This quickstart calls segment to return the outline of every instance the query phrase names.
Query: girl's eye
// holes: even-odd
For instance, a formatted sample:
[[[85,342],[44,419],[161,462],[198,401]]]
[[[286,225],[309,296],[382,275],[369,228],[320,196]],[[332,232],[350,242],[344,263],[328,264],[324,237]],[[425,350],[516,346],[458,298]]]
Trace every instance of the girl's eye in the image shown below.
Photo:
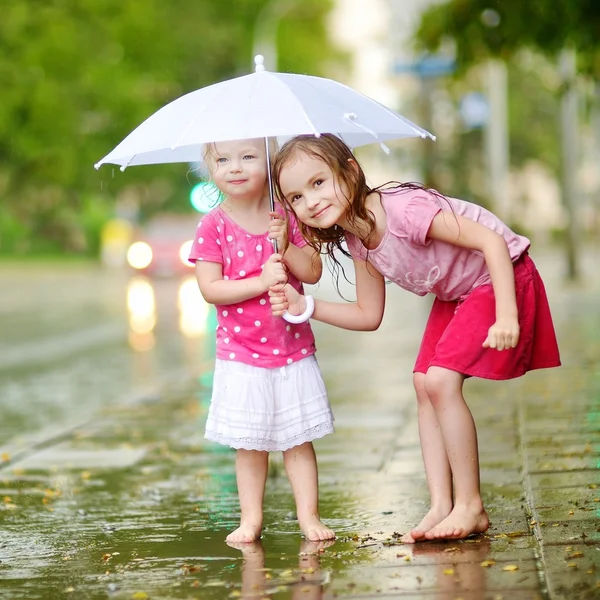
[[[320,186],[323,182],[323,180],[321,179],[319,179],[314,182],[315,186]]]
[[[294,195],[293,197],[292,195],[291,202],[293,203],[297,201],[301,198],[301,195]]]
[[[251,155],[246,155],[242,158],[245,160],[250,160],[255,158],[255,156]]]
[[[223,157],[219,157],[216,159],[216,163],[221,163],[221,164],[227,161],[227,159]]]

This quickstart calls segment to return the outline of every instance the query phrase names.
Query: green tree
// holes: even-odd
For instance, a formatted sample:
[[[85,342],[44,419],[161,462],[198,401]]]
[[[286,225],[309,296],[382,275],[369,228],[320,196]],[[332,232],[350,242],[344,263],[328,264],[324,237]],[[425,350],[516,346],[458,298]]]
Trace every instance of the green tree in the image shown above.
[[[87,252],[95,251],[100,225],[112,211],[115,197],[127,190],[143,199],[144,209],[149,212],[173,206],[187,207],[188,184],[184,165],[140,167],[122,173],[108,166],[95,173],[92,165],[149,115],[168,102],[191,90],[251,71],[254,19],[267,0],[143,0],[33,0],[4,3],[0,23],[0,86],[3,92],[0,108],[0,250],[16,252],[65,250]],[[320,75],[330,48],[323,23],[332,1],[305,0],[302,9],[286,14],[285,40],[280,51],[283,66]],[[300,55],[295,48],[305,47]]]
[[[436,50],[445,39],[451,39],[456,47],[457,62],[460,67],[467,68],[491,56],[508,59],[524,47],[529,47],[553,56],[566,46],[576,47],[584,70],[597,78],[600,76],[600,49],[597,42],[600,37],[600,4],[595,0],[479,0],[452,0],[445,3],[430,7],[423,15],[417,35],[419,41],[427,50]]]

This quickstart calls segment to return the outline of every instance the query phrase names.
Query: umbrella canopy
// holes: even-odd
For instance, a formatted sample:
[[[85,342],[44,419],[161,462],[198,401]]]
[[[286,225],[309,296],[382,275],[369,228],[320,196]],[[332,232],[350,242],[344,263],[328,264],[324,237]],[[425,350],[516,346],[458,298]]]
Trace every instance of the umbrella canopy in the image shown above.
[[[181,162],[200,162],[205,143],[242,139],[272,137],[287,139],[296,135],[329,133],[336,134],[351,147],[409,137],[428,137],[435,139],[433,135],[387,107],[345,85],[329,79],[304,75],[264,71],[262,56],[256,56],[256,73],[217,83],[187,94],[171,102],[152,115],[131,133],[113,150],[96,164],[96,169],[106,163],[121,165],[122,170],[128,166]]]

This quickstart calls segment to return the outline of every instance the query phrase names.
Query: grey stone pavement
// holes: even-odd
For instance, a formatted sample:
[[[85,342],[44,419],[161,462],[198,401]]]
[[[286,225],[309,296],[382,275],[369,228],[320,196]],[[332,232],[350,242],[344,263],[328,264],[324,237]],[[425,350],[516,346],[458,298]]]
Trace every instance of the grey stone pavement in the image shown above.
[[[379,331],[371,333],[345,332],[314,323],[322,366],[336,419],[336,433],[315,443],[319,459],[322,517],[339,535],[333,546],[302,544],[293,516],[290,492],[279,457],[273,456],[266,497],[265,529],[262,543],[242,550],[227,547],[222,541],[237,519],[232,453],[204,443],[201,426],[206,415],[209,380],[205,366],[192,380],[182,379],[163,387],[161,393],[99,412],[93,419],[27,451],[12,454],[14,445],[0,448],[0,598],[138,598],[387,598],[447,600],[600,599],[600,278],[597,274],[597,254],[588,253],[583,271],[590,274],[582,286],[566,286],[563,281],[561,256],[553,252],[534,255],[546,282],[561,344],[562,368],[536,372],[511,382],[468,381],[465,392],[478,426],[484,500],[492,523],[486,535],[457,542],[400,545],[398,536],[417,523],[427,509],[427,494],[419,447],[411,369],[428,311],[428,302],[390,286],[385,319]],[[321,297],[334,297],[333,289],[323,284],[314,292]]]

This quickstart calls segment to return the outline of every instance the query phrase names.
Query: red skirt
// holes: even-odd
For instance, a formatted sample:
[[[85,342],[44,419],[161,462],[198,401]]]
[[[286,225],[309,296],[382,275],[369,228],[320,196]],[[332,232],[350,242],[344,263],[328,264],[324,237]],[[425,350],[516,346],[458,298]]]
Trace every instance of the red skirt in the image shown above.
[[[446,302],[435,299],[427,324],[413,372],[426,373],[430,366],[442,367],[465,375],[495,380],[518,378],[531,370],[561,366],[557,341],[545,289],[542,280],[532,259],[525,253],[514,263],[516,296],[519,316],[520,334],[519,342],[515,348],[501,351],[481,347],[495,321],[495,297],[491,284],[476,287],[463,301]]]

